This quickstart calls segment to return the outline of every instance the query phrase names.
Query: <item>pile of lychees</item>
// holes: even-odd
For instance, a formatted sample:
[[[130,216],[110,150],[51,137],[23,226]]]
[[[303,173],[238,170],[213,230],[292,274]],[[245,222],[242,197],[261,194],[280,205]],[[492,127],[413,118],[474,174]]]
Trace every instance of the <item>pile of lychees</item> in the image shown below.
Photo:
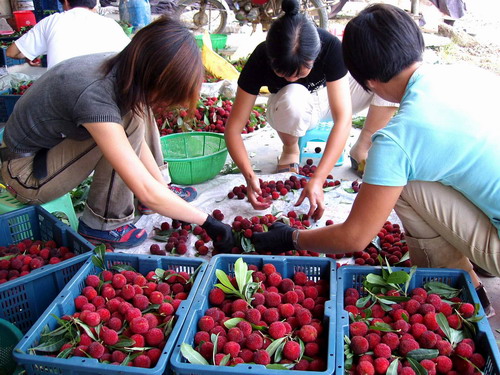
[[[181,108],[179,109],[169,109],[157,115],[156,120],[159,131],[162,136],[185,131],[198,131],[224,133],[226,123],[232,109],[233,100],[222,97],[207,97],[199,100],[196,108],[194,112],[194,117],[190,118],[186,110]],[[243,129],[242,134],[251,133],[266,125],[266,120],[264,115],[262,114],[263,110],[258,107],[254,107],[251,112],[247,123]]]
[[[348,350],[352,362],[346,366],[347,373],[369,375],[395,373],[403,375],[414,375],[424,373],[453,375],[480,374],[485,365],[485,358],[478,350],[472,338],[468,337],[467,332],[478,319],[476,308],[473,304],[465,302],[457,296],[445,299],[426,286],[414,288],[406,297],[392,289],[378,295],[379,301],[387,302],[392,298],[393,304],[384,306],[362,297],[356,288],[347,288],[344,293],[345,310],[349,312],[351,320],[349,327]],[[401,302],[394,303],[396,297],[400,297]]]
[[[252,274],[252,282],[255,293],[251,294],[251,298],[242,298],[246,295],[238,295],[238,277],[226,276],[235,290],[235,294],[229,294],[216,286],[209,292],[209,307],[198,321],[198,330],[194,338],[194,349],[206,360],[207,364],[233,366],[240,363],[254,363],[262,365],[279,364],[283,365],[283,369],[290,369],[306,371],[324,371],[327,365],[326,360],[328,337],[328,329],[323,325],[324,305],[329,298],[329,286],[327,280],[312,281],[304,272],[296,272],[289,278],[282,276],[273,264],[264,264],[260,270],[254,264],[247,267]],[[183,354],[189,359],[184,347]]]
[[[269,197],[273,200],[277,200],[282,197],[286,196],[290,192],[303,188],[307,185],[308,181],[305,177],[299,178],[292,174],[289,179],[274,181],[275,180],[265,181],[259,179],[260,186],[262,193],[258,198],[259,202]],[[229,199],[243,199],[247,197],[247,187],[243,184],[238,186],[234,186],[231,191],[227,195]],[[340,185],[341,181],[337,180],[333,181],[333,177],[329,175],[327,180],[324,181],[323,188],[331,188]]]
[[[156,229],[154,239],[158,241],[166,242],[162,249],[159,244],[152,244],[150,247],[150,253],[156,255],[167,255],[167,253],[174,255],[183,255],[187,253],[190,233],[198,238],[194,244],[194,246],[197,252],[195,256],[207,255],[210,249],[207,244],[212,241],[212,240],[205,230],[200,226],[177,220],[172,220],[172,225],[168,222],[162,222],[159,228]],[[222,222],[224,216],[220,210],[217,209],[213,211],[213,217]]]
[[[6,282],[28,274],[33,270],[40,268],[46,265],[59,263],[77,255],[67,247],[63,246],[58,247],[55,241],[51,240],[47,241],[38,240],[34,241],[30,239],[24,239],[21,242],[4,247],[0,247],[0,285]]]
[[[87,276],[81,294],[74,299],[75,314],[62,316],[62,320],[67,322],[50,334],[52,340],[57,343],[55,353],[48,353],[63,358],[76,356],[94,358],[103,363],[149,368],[153,368],[158,361],[175,322],[175,313],[181,302],[187,299],[192,286],[191,275],[185,272],[158,269],[145,275],[131,270],[123,270],[119,272],[104,270],[98,275],[92,274]],[[48,354],[38,350],[33,348],[37,354]],[[46,347],[47,343],[39,343]]]
[[[377,235],[380,242],[379,248],[376,247],[375,244],[371,243],[362,251],[347,253],[342,253],[334,254],[331,258],[340,259],[346,257],[353,257],[356,265],[367,265],[371,266],[376,265],[380,265],[380,255],[383,259],[387,259],[388,263],[392,265],[397,265],[403,267],[411,267],[411,261],[404,256],[408,253],[408,247],[404,239],[404,234],[398,224],[387,221]]]

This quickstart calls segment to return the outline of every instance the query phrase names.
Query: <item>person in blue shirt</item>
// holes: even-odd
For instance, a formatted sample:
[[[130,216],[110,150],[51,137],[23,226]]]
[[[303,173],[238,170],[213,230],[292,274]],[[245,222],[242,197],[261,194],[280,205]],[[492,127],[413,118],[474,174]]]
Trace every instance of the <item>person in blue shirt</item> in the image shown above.
[[[340,253],[363,250],[376,235],[394,208],[403,225],[412,263],[420,267],[461,268],[469,273],[486,309],[488,304],[486,295],[478,277],[474,271],[470,260],[496,276],[500,276],[500,156],[500,128],[489,112],[498,105],[498,97],[495,93],[500,84],[499,77],[475,68],[460,66],[427,66],[422,63],[424,44],[422,34],[413,19],[401,9],[390,5],[374,4],[363,10],[346,25],[343,41],[343,51],[346,67],[361,86],[388,101],[400,103],[399,111],[385,127],[374,134],[368,156],[362,185],[345,222],[319,229],[298,231],[283,224],[273,225],[268,233],[254,233],[254,243],[257,249],[278,252],[295,248],[327,253]]]

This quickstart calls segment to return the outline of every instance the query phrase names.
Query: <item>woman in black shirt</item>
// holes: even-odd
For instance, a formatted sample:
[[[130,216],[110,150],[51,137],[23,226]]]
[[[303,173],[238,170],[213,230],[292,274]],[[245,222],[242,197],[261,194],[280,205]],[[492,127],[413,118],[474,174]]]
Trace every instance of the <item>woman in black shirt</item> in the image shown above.
[[[300,156],[298,141],[308,130],[314,128],[323,118],[331,116],[335,123],[327,142],[323,156],[313,177],[309,182],[297,202],[297,206],[307,197],[310,203],[309,215],[318,220],[324,212],[323,182],[341,155],[350,132],[351,122],[351,103],[347,70],[344,66],[340,41],[325,30],[317,29],[314,23],[298,12],[299,6],[296,0],[283,0],[282,7],[286,14],[272,24],[265,41],[254,50],[240,75],[236,97],[225,131],[226,142],[231,156],[246,179],[249,201],[256,210],[267,209],[270,205],[270,200],[259,198],[261,194],[258,178],[252,169],[240,132],[246,124],[261,87],[267,86],[271,94],[268,103],[267,115],[269,123],[277,132],[283,143],[283,151],[278,162],[278,172],[298,172],[298,164]]]

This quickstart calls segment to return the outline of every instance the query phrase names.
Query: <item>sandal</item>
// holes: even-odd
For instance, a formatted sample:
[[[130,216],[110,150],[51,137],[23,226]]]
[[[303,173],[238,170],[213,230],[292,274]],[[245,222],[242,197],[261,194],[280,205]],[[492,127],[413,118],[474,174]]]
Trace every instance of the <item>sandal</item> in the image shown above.
[[[299,172],[299,164],[297,163],[291,163],[289,164],[281,164],[283,165],[278,164],[277,169],[277,173],[290,172],[298,174]]]

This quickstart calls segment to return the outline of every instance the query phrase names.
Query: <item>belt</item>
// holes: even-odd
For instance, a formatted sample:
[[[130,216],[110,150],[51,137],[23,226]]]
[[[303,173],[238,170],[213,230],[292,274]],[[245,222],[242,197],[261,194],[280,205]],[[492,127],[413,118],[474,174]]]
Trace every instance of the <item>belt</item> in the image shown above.
[[[28,152],[20,153],[14,152],[10,150],[5,146],[1,146],[3,147],[0,147],[0,159],[3,161],[10,161],[10,160],[22,158],[29,157],[36,155],[36,152]]]
[[[14,152],[10,150],[5,146],[0,146],[0,161],[7,161],[34,156],[33,163],[33,175],[38,179],[44,179],[47,175],[47,149],[42,149],[36,152],[30,152],[20,153]]]

